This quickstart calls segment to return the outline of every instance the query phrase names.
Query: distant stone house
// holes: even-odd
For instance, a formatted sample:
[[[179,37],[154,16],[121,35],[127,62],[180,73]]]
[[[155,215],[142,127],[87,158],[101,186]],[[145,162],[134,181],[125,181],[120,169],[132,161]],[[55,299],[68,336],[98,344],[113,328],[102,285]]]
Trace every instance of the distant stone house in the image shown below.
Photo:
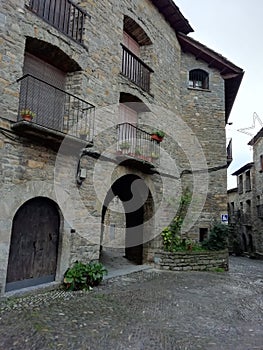
[[[228,190],[228,201],[229,221],[229,225],[231,229],[230,244],[230,250],[235,253],[248,252],[248,251],[252,252],[254,249],[252,229],[253,222],[254,202],[253,198],[254,184],[253,180],[254,178],[254,163],[251,162],[246,164],[232,174],[237,177],[237,188],[235,188]]]
[[[231,233],[230,240],[231,244],[230,248],[234,253],[236,249],[238,253],[248,253],[250,256],[262,258],[263,254],[263,238],[262,234],[263,230],[263,205],[262,188],[263,182],[262,178],[263,166],[263,143],[262,139],[263,133],[263,128],[250,140],[251,141],[247,144],[253,147],[253,162],[248,163],[243,166],[232,174],[237,177],[237,188],[235,189],[228,190],[228,207],[230,222]]]
[[[171,0],[101,1],[69,1],[11,0],[0,5],[0,26],[2,42],[0,50],[1,107],[0,126],[0,293],[29,286],[61,280],[67,267],[76,260],[88,261],[100,259],[101,247],[123,247],[127,258],[139,264],[152,261],[154,252],[161,245],[160,232],[175,216],[183,189],[188,187],[192,194],[191,205],[183,227],[183,233],[198,240],[207,235],[212,221],[227,211],[226,170],[228,163],[226,153],[225,127],[243,76],[243,70],[212,50],[188,36],[193,30],[176,5]],[[165,131],[164,141],[152,139],[153,128]],[[23,119],[22,110],[29,110],[35,117],[30,121]]]

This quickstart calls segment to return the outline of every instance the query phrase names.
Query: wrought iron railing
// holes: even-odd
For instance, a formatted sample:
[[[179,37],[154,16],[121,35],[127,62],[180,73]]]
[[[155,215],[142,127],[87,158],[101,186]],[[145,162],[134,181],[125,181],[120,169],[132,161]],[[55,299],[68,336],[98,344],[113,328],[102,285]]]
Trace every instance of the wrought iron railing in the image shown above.
[[[21,121],[23,118],[21,114],[21,110],[30,110],[34,115],[32,122],[50,129],[88,140],[92,140],[94,130],[95,108],[93,105],[44,81],[28,74],[17,80],[20,82],[20,91],[19,106],[18,121]]]
[[[134,83],[147,92],[150,92],[150,76],[153,71],[153,70],[139,58],[129,50],[129,49],[122,45],[122,74],[128,78]]]
[[[84,10],[75,4],[70,0],[31,0],[29,4],[29,9],[40,17],[47,22],[68,36],[81,43],[83,42],[84,26],[85,18],[87,14]]]
[[[151,138],[151,134],[129,123],[123,123],[117,125],[117,154],[122,155],[136,159],[142,161],[146,161],[154,164],[159,166],[160,158],[160,148],[159,143]]]

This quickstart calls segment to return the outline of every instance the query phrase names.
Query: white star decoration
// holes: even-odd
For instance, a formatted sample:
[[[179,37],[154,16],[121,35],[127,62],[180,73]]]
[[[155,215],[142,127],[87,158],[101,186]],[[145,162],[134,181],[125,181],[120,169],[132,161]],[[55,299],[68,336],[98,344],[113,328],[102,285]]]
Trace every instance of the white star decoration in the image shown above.
[[[236,130],[238,131],[246,134],[252,137],[255,135],[255,134],[256,120],[260,126],[261,129],[263,125],[261,118],[260,120],[260,118],[255,111],[253,114],[253,123],[251,127],[243,128]],[[248,132],[248,130],[254,130],[254,133]]]

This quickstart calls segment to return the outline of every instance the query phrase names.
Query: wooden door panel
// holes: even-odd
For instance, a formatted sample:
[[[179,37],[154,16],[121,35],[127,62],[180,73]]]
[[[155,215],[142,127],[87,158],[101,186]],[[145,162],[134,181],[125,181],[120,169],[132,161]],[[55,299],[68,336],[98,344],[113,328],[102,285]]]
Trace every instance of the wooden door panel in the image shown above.
[[[7,283],[31,279],[37,279],[44,276],[55,276],[56,271],[59,230],[59,215],[54,203],[46,198],[39,197],[27,202],[19,209],[14,218],[13,223],[7,275]]]

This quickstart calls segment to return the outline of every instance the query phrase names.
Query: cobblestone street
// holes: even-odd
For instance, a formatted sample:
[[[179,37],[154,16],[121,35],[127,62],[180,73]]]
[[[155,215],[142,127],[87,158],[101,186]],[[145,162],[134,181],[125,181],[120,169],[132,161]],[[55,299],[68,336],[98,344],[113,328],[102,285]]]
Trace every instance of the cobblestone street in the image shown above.
[[[263,349],[263,261],[230,257],[230,272],[161,272],[150,269],[106,280],[97,288],[90,292],[66,292],[59,290],[35,294],[18,298],[1,299],[0,304],[0,350],[32,349],[41,350],[47,349],[98,350],[106,349],[121,350],[131,349],[135,350],[190,349],[209,349],[240,350]]]

